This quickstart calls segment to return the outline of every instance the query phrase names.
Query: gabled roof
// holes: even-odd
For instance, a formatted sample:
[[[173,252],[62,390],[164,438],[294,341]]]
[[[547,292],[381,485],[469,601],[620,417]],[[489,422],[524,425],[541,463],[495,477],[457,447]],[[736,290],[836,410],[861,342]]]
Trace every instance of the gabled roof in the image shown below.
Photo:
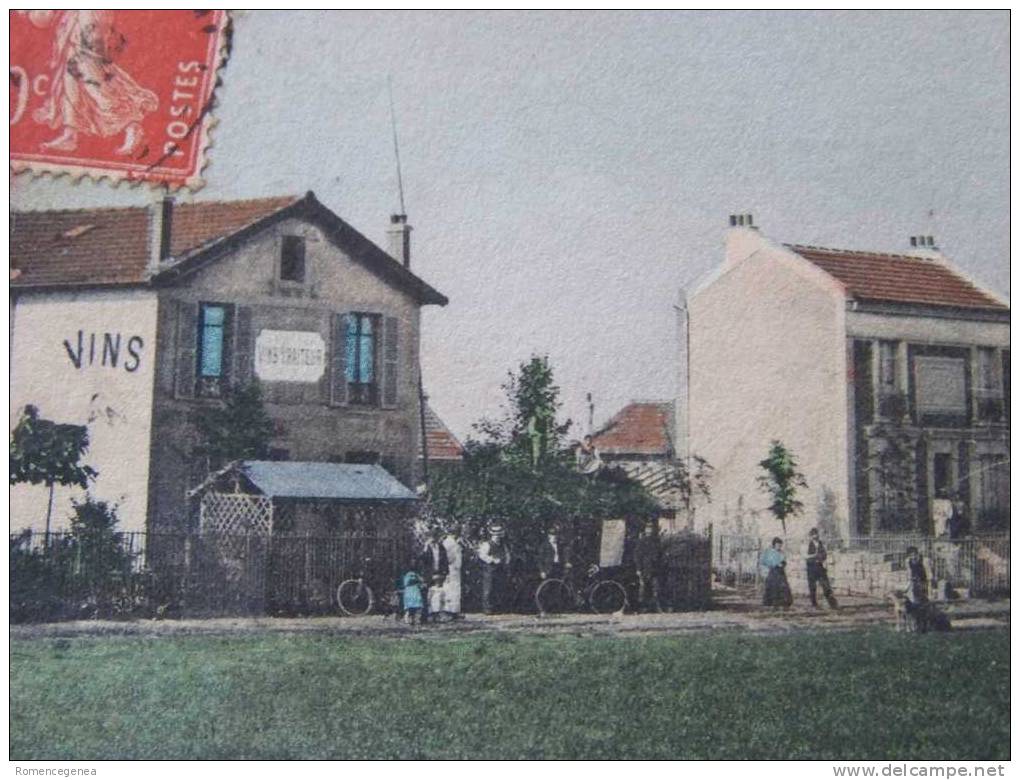
[[[593,436],[594,443],[602,455],[672,456],[674,451],[672,434],[674,406],[672,402],[649,401],[645,402],[636,401],[627,405]]]
[[[420,303],[446,305],[447,299],[327,208],[310,191],[304,195],[233,201],[214,201],[174,204],[172,212],[170,238],[171,263],[154,276],[149,272],[153,224],[150,208],[116,208],[17,212],[11,213],[11,289],[169,285],[176,283],[275,222],[292,217],[305,218],[321,227],[332,242],[350,257],[387,282],[412,294]]]
[[[426,404],[425,409],[425,431],[427,456],[430,461],[449,461],[462,460],[464,453],[464,447],[430,406]]]
[[[150,210],[146,208],[100,208],[90,209],[16,212],[11,214],[10,249],[11,269],[20,272],[11,280],[13,287],[137,285],[147,283],[150,254]],[[232,234],[298,201],[298,196],[237,201],[185,203],[174,205],[171,236],[172,257],[182,257],[210,242]]]
[[[918,256],[881,253],[797,245],[785,245],[789,249],[817,266],[843,285],[849,299],[865,302],[879,302],[917,304],[928,306],[1009,311],[1007,304],[979,288],[943,260]]]
[[[379,465],[370,465],[309,462],[244,461],[239,464],[239,469],[261,493],[272,498],[292,498],[325,499],[352,501],[417,501],[417,496]]]

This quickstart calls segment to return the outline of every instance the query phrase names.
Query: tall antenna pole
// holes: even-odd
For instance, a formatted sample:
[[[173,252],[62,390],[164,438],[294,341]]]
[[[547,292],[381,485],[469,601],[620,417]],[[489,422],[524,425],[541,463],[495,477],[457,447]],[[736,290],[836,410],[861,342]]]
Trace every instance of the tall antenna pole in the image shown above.
[[[400,215],[406,215],[406,210],[404,200],[404,193],[402,179],[402,173],[399,149],[392,85],[392,76],[388,75],[387,79],[393,142],[396,164],[397,175],[400,206]]]

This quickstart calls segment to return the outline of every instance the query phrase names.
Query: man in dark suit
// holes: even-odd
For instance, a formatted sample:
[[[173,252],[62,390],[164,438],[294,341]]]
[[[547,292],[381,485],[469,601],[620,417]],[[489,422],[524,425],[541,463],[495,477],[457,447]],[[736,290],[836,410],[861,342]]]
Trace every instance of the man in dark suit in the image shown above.
[[[449,560],[442,541],[443,531],[437,527],[432,532],[417,560],[417,568],[428,589],[428,597],[426,601],[426,608],[422,617],[423,623],[427,616],[437,619],[443,610],[442,598],[444,581],[449,572]]]
[[[561,541],[555,528],[547,533],[546,538],[539,547],[538,554],[539,577],[543,580],[550,578],[561,578],[568,574],[572,565],[570,561],[569,550]]]
[[[838,609],[838,603],[834,595],[827,573],[826,565],[827,553],[825,546],[822,542],[817,528],[812,528],[809,533],[809,537],[805,552],[809,593],[811,603],[813,607],[817,608],[817,589],[820,584],[824,597],[832,609]]]
[[[658,612],[662,611],[660,596],[661,549],[655,522],[647,522],[644,526],[642,532],[635,545],[634,557],[638,580],[638,600],[640,607],[644,610],[653,609]]]

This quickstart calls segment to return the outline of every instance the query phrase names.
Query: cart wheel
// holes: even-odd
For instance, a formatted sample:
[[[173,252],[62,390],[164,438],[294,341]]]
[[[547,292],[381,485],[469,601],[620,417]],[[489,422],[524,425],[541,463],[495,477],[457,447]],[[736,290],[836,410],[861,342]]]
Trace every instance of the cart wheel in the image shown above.
[[[561,614],[569,611],[575,607],[575,598],[571,586],[563,580],[554,578],[545,580],[539,584],[535,594],[535,604],[540,615]]]
[[[626,592],[622,585],[612,580],[605,580],[597,584],[592,588],[588,600],[592,611],[597,614],[622,613],[626,608],[628,602]]]
[[[341,613],[347,616],[361,616],[369,614],[374,606],[374,596],[371,589],[360,579],[351,579],[341,583],[337,590],[337,603]]]

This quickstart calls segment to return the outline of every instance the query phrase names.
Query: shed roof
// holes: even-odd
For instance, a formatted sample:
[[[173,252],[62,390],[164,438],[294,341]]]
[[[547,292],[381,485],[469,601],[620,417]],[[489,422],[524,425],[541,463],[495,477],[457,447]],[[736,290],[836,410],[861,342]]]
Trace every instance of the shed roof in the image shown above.
[[[403,501],[416,500],[416,495],[380,466],[372,465],[313,462],[243,461],[240,465],[240,470],[260,492],[271,498],[292,498],[325,499],[352,501]]]
[[[1004,302],[978,287],[941,258],[795,245],[790,244],[788,248],[824,271],[843,285],[848,298],[859,301],[901,303],[969,309],[981,309],[1005,312],[1010,309]]]

